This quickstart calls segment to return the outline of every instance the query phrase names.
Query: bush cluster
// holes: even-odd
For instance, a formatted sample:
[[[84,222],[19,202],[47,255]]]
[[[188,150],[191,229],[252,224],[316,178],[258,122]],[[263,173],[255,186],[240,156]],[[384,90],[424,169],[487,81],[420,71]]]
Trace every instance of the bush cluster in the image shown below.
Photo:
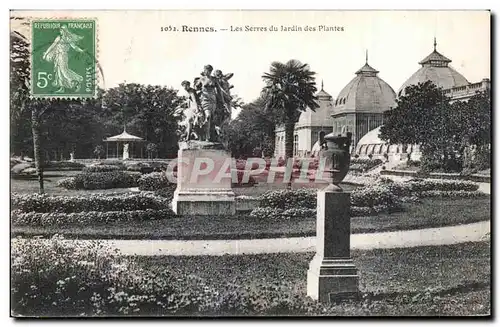
[[[380,159],[374,159],[366,158],[362,159],[358,158],[352,158],[350,164],[350,169],[353,170],[364,171],[369,170],[383,163],[384,162]]]
[[[156,191],[167,187],[171,184],[168,179],[166,173],[160,172],[152,172],[154,173],[145,174],[140,177],[137,182],[138,184],[139,190],[150,191]]]
[[[365,216],[376,215],[383,212],[390,213],[403,210],[403,204],[417,202],[420,198],[433,197],[461,197],[465,198],[485,196],[482,192],[477,191],[478,185],[472,182],[465,181],[427,180],[419,179],[402,182],[395,182],[387,178],[377,178],[379,179],[368,180],[365,186],[356,189],[351,192],[351,216]],[[315,214],[317,202],[316,190],[304,189],[296,190],[281,190],[269,191],[260,196],[259,208],[254,209],[250,215],[264,219],[289,219],[295,217],[308,217]],[[293,209],[298,211],[289,211]]]
[[[55,170],[82,170],[85,166],[84,164],[76,162],[68,161],[50,161],[45,163],[44,170],[48,171]]]
[[[270,207],[285,210],[293,208],[303,208],[316,209],[316,190],[305,189],[289,190],[284,189],[282,190],[268,191],[261,195],[259,199],[260,201],[260,207]]]
[[[424,191],[420,193],[420,197],[423,198],[435,197],[452,198],[471,198],[484,197],[489,195],[480,191],[466,191],[462,190],[456,191],[446,191],[434,190],[432,191]]]
[[[83,173],[87,173],[104,172],[118,171],[123,170],[121,166],[113,165],[101,164],[99,165],[93,165],[85,167],[82,170]]]
[[[120,315],[178,315],[200,313],[208,314],[217,312],[243,314],[282,313],[297,314],[326,312],[321,304],[290,290],[297,288],[293,281],[283,280],[269,282],[264,280],[252,286],[242,285],[222,279],[216,286],[194,275],[187,275],[184,270],[168,266],[163,269],[147,270],[137,261],[132,258],[122,257],[109,247],[97,241],[75,242],[65,242],[62,237],[56,236],[44,242],[33,242],[23,239],[14,240],[12,246],[12,269],[11,278],[12,310],[16,315],[91,316]]]
[[[138,178],[139,178],[140,174],[118,170],[119,171],[91,172],[85,172],[75,175],[77,176],[62,179],[56,184],[58,186],[70,189],[85,189],[89,190],[100,189],[125,188],[136,187]]]
[[[44,194],[23,194],[13,193],[11,197],[11,204],[13,209],[17,209],[24,212],[51,213],[70,213],[90,211],[119,211],[142,210],[150,209],[157,210],[165,209],[166,205],[164,199],[150,195],[139,193],[114,194],[110,195],[102,194],[90,194],[83,196],[51,196]]]
[[[143,221],[169,218],[175,215],[169,207],[169,201],[162,197],[144,193],[108,194],[93,194],[85,196],[52,196],[36,194],[21,194],[13,193],[12,198],[12,205],[11,220],[14,225],[30,225],[45,226],[52,225],[106,223],[120,221]]]
[[[106,223],[132,221],[146,221],[170,218],[174,216],[173,211],[167,207],[163,209],[149,209],[141,210],[119,211],[95,211],[73,212],[68,213],[60,212],[23,212],[19,210],[15,210],[11,212],[11,220],[14,225],[43,226],[51,226],[71,224],[76,225],[80,224],[84,225],[88,225],[96,223]]]
[[[284,220],[296,218],[307,218],[316,216],[316,209],[304,208],[291,208],[284,210],[284,209],[269,207],[256,207],[250,214],[250,216],[265,220]]]

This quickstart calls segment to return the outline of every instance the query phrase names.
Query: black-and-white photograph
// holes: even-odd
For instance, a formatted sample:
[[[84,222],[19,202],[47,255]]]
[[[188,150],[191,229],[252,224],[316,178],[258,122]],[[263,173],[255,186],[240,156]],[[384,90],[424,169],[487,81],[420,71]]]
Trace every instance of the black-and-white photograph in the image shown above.
[[[89,317],[424,317],[491,317],[491,183],[492,177],[491,12],[486,10],[343,11],[339,10],[65,10],[10,10],[10,316],[16,318]]]

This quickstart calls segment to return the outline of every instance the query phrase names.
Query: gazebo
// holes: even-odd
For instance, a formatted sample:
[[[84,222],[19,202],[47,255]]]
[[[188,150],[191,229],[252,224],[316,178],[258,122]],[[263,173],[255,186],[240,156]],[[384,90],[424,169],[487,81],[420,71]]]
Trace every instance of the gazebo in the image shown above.
[[[145,140],[137,136],[132,135],[127,132],[125,127],[121,134],[109,137],[104,140],[106,143],[106,158],[110,158],[109,153],[109,142],[116,142],[116,154],[110,157],[113,158],[119,158],[120,148],[120,144],[122,149],[122,159],[124,160],[135,157],[134,154],[137,149],[135,145],[136,143],[140,143],[140,157],[143,158],[143,148],[142,144]]]

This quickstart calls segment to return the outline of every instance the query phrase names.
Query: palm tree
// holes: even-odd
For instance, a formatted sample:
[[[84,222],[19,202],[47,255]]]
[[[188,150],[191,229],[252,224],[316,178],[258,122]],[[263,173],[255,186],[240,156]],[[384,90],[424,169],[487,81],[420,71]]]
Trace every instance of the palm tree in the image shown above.
[[[304,64],[297,60],[292,59],[285,64],[278,62],[272,62],[269,73],[264,73],[263,78],[266,84],[263,90],[266,102],[266,110],[272,110],[280,122],[284,124],[285,128],[285,157],[288,159],[293,157],[293,143],[294,127],[299,118],[300,114],[308,108],[314,111],[319,107],[315,94],[317,90],[314,76],[316,73],[310,70],[308,64]]]

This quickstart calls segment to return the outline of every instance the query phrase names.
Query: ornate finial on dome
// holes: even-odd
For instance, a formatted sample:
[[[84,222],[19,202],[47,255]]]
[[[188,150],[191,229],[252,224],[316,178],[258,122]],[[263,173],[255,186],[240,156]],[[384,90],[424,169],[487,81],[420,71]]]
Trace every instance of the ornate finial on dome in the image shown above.
[[[124,123],[123,126],[124,130],[123,128],[123,132],[126,132],[126,123]]]
[[[324,88],[324,82],[322,78],[321,85],[321,90],[325,89]]]
[[[437,41],[436,42],[436,37],[434,37],[434,51],[436,51]]]
[[[368,64],[368,49],[366,49],[365,52],[365,63]]]

